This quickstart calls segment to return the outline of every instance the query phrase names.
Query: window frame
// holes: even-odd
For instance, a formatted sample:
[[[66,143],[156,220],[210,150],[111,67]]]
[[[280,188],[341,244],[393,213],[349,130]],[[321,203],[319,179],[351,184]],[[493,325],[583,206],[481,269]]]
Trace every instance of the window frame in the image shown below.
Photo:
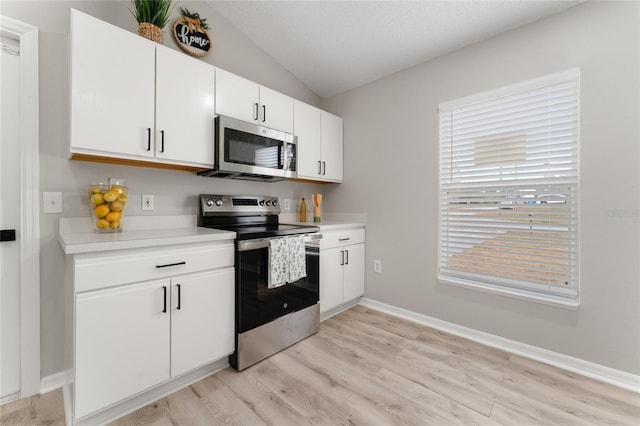
[[[437,278],[440,283],[468,288],[570,309],[577,309],[580,304],[579,256],[580,236],[579,204],[580,172],[580,72],[579,67],[567,70],[465,97],[441,103],[439,107],[439,172],[438,253],[438,263]],[[575,173],[575,191],[569,191],[571,195],[569,201],[571,205],[567,210],[575,209],[575,217],[570,217],[571,226],[568,232],[568,266],[573,264],[572,285],[563,292],[563,287],[547,285],[547,291],[544,291],[544,285],[535,283],[530,287],[505,283],[506,277],[498,278],[501,282],[491,281],[490,276],[469,278],[458,276],[454,273],[443,272],[445,261],[447,270],[451,271],[450,265],[451,251],[445,253],[443,232],[450,232],[452,225],[448,226],[443,223],[445,219],[449,220],[451,215],[449,204],[456,197],[447,197],[443,181],[451,179],[453,172],[445,173],[444,158],[443,149],[451,150],[456,146],[452,135],[454,131],[443,137],[443,114],[452,114],[455,109],[479,103],[493,101],[497,99],[561,83],[575,81],[576,88],[575,99],[576,103],[575,110],[575,167],[570,170]],[[499,186],[490,183],[482,192],[496,191]],[[546,177],[532,182],[532,187],[539,185],[550,178]],[[474,274],[461,268],[457,271],[463,275],[483,275],[480,273]],[[494,139],[502,133],[498,129],[490,138]],[[497,164],[501,171],[497,175],[502,176],[504,164]],[[516,142],[517,154],[520,146]],[[506,249],[501,253],[507,253]]]

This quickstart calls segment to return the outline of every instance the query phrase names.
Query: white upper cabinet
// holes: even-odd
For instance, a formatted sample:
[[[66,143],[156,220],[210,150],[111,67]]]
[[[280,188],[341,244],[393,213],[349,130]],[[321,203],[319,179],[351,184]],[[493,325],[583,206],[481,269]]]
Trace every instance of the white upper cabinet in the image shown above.
[[[271,128],[291,133],[293,132],[293,99],[283,94],[274,91],[244,78],[220,69],[216,69],[216,104],[215,108],[216,114],[227,116],[241,120],[251,122]]]
[[[298,178],[330,182],[341,182],[343,178],[343,120],[339,117],[302,102],[294,101],[294,133],[298,138]]]
[[[293,99],[285,95],[265,87],[260,86],[260,109],[259,113],[260,119],[259,124],[272,128],[284,131],[289,133],[293,133]]]
[[[249,122],[257,122],[259,109],[259,85],[256,83],[220,69],[216,69],[216,101],[215,110],[216,114],[232,117],[241,120]]]
[[[343,120],[339,117],[322,110],[321,117],[321,145],[322,167],[322,179],[332,181],[342,181],[343,177]]]
[[[321,175],[321,110],[313,106],[296,100],[294,103],[294,133],[298,138],[297,161],[298,159],[298,178],[319,179]]]
[[[215,85],[215,69],[210,65],[163,46],[157,46],[156,57],[156,105],[155,150],[157,158],[207,165],[212,165],[214,161],[213,140],[214,99]]]
[[[214,67],[80,12],[72,10],[71,49],[71,157],[94,156],[204,168],[213,166],[213,134],[215,71]]]
[[[153,157],[153,140],[155,87],[154,83],[155,51],[154,43],[85,14],[72,10],[71,23],[71,152],[107,156],[120,155],[140,157]]]

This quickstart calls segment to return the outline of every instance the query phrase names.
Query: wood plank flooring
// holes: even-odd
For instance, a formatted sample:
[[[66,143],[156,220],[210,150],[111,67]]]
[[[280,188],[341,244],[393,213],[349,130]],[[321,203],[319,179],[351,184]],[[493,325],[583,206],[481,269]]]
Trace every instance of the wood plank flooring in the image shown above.
[[[360,306],[356,306],[322,323],[319,333],[239,373],[229,368],[144,407],[112,423],[113,426],[143,425],[396,425],[640,425],[640,395],[569,372],[479,344]],[[57,390],[52,397],[48,394],[2,406],[1,424],[63,424],[62,398]]]

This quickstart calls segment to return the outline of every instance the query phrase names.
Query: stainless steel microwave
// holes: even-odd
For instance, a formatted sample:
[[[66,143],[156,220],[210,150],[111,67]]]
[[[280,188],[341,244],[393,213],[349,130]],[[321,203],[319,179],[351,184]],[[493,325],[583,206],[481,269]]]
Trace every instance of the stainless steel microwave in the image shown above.
[[[199,175],[215,177],[265,181],[276,181],[297,177],[296,165],[297,161],[297,137],[288,133],[225,116],[216,116],[214,126],[214,147],[215,157],[213,169],[198,172]]]

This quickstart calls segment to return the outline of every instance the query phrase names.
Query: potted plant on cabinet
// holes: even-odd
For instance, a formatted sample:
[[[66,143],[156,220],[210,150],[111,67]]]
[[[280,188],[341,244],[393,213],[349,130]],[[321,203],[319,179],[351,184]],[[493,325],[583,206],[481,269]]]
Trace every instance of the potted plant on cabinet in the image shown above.
[[[131,11],[138,23],[138,34],[144,37],[159,43],[163,43],[163,35],[162,30],[167,23],[171,14],[172,8],[172,0],[132,0],[134,10]]]

